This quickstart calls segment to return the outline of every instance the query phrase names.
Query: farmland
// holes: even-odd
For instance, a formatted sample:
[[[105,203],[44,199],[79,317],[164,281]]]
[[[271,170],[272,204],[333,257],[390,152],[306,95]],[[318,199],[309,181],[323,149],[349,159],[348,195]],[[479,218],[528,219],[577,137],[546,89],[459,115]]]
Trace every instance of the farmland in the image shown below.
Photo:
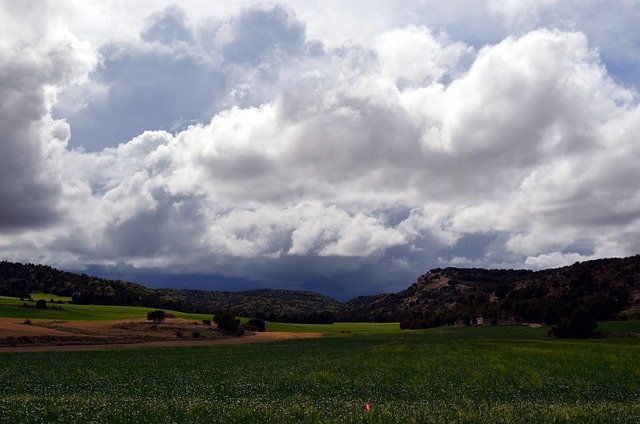
[[[545,337],[546,328],[506,327],[479,327],[362,334],[338,334],[321,338],[254,345],[206,347],[150,348],[123,351],[22,353],[0,354],[0,422],[310,422],[557,422],[638,422],[640,414],[640,338],[606,338],[583,340],[552,340]],[[370,402],[374,409],[368,415],[362,411],[363,402]],[[626,329],[638,329],[637,323],[629,323]]]

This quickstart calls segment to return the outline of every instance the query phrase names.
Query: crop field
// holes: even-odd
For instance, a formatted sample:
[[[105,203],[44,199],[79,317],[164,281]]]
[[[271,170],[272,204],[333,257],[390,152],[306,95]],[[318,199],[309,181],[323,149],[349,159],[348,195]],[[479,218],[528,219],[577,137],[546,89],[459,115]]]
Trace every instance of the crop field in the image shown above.
[[[300,333],[307,333],[309,332],[316,333],[389,333],[400,332],[399,323],[375,323],[363,322],[359,323],[347,322],[338,322],[331,324],[295,324],[287,323],[267,322],[267,331],[289,332]]]
[[[339,334],[321,338],[252,345],[204,347],[152,348],[90,352],[0,353],[0,422],[25,423],[60,422],[110,422],[311,423],[515,422],[633,423],[640,420],[640,338],[605,338],[574,341],[546,339],[544,328],[506,327],[481,327],[477,328],[453,328],[373,334]],[[370,413],[362,412],[365,401],[373,405]]]
[[[67,303],[51,305],[56,307],[61,306],[63,310],[51,309],[34,309],[35,302],[26,302],[32,308],[24,308],[20,307],[24,302],[16,298],[0,296],[0,317],[14,318],[83,321],[108,320],[119,320],[137,318],[144,318],[149,311],[153,309],[146,307],[124,306],[86,305],[69,304]],[[180,318],[198,320],[207,319],[211,319],[211,315],[201,314],[186,313],[175,311],[167,311]],[[44,294],[39,297],[32,295],[33,299],[40,298],[44,298],[48,301],[52,296],[48,294]]]

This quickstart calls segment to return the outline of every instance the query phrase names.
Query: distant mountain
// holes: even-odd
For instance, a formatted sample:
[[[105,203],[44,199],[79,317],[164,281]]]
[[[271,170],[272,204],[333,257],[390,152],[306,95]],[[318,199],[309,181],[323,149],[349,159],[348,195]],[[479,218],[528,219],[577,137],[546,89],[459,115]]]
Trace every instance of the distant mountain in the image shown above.
[[[343,318],[368,321],[400,321],[403,328],[422,328],[481,320],[485,322],[538,322],[557,323],[582,306],[588,309],[597,320],[638,318],[640,302],[640,255],[635,257],[592,260],[560,268],[539,271],[521,270],[500,270],[448,268],[432,270],[421,276],[408,289],[395,293],[353,298],[345,305]]]

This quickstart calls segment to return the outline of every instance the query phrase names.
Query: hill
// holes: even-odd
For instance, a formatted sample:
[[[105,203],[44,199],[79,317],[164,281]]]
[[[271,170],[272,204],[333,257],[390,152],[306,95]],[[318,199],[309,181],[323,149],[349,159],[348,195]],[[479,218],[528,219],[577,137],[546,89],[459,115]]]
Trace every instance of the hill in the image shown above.
[[[274,321],[310,323],[322,323],[333,322],[334,316],[343,305],[333,299],[315,292],[286,290],[255,290],[239,292],[224,292],[196,290],[153,289],[134,283],[100,278],[83,274],[61,271],[46,265],[22,264],[3,261],[0,264],[0,295],[28,298],[31,293],[37,292],[63,296],[71,296],[74,304],[118,305],[123,306],[140,306],[208,314],[223,310],[231,310],[238,315],[250,317],[260,317]]]
[[[198,307],[214,311],[225,310],[230,310],[241,316],[259,318],[279,322],[316,323],[328,323],[333,322],[335,314],[339,312],[343,306],[340,302],[319,293],[308,291],[280,290],[268,289],[241,291],[237,292],[223,291],[212,291],[185,289],[178,290],[170,289],[156,290],[160,296],[173,298]]]
[[[402,328],[424,328],[456,323],[487,322],[545,322],[551,324],[559,322],[581,307],[587,308],[597,320],[635,318],[640,304],[640,256],[633,257],[592,260],[560,268],[537,271],[523,270],[470,269],[454,268],[434,269],[419,277],[415,283],[405,290],[395,293],[354,298],[345,305],[345,319],[376,321],[401,321]]]

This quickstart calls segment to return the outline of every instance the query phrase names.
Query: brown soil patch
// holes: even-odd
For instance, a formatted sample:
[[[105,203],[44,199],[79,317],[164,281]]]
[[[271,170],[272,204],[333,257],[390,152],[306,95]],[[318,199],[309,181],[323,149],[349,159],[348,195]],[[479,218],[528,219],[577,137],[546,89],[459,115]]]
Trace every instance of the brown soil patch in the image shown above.
[[[35,324],[39,321],[35,320],[32,320],[32,325],[24,324],[25,319],[7,318],[0,318],[0,338],[27,336],[40,336],[42,335],[59,336],[69,335],[65,332],[54,329],[40,327]]]
[[[5,341],[4,346],[0,346],[0,352],[72,351],[170,346],[201,346],[258,343],[304,338],[319,337],[320,333],[293,333],[269,332],[249,334],[243,337],[225,337],[213,328],[191,320],[170,319],[156,326],[143,319],[112,321],[96,321],[92,322],[70,321],[33,320],[31,325],[24,324],[22,319],[0,318],[0,341]],[[198,338],[193,338],[194,332],[198,332]],[[17,344],[12,346],[7,344]]]

